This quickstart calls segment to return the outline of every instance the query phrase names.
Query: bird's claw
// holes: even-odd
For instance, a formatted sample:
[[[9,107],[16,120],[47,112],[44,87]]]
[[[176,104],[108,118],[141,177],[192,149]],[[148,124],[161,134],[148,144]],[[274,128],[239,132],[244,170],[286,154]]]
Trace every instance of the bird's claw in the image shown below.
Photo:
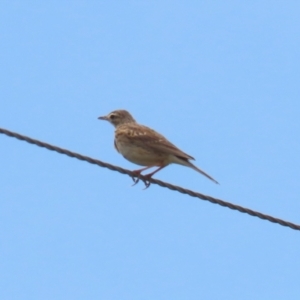
[[[139,182],[139,179],[140,181],[139,177],[134,178],[136,177],[131,177],[134,182],[135,183],[131,185],[134,186]]]
[[[150,182],[145,180],[146,181],[143,181],[145,185],[145,188],[143,190],[147,189],[147,187],[148,189],[151,184]]]
[[[145,186],[146,187],[142,190],[148,189],[151,184],[150,182],[139,177],[132,177],[134,176],[131,177],[134,182],[132,185],[133,186],[135,186],[140,180],[140,179],[144,182]]]

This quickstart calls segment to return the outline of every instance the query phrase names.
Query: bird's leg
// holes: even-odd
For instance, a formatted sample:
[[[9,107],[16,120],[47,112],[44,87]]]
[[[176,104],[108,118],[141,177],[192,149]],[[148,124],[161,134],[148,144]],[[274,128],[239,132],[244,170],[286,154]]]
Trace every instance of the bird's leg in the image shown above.
[[[132,176],[131,178],[133,179],[134,183],[132,186],[136,185],[139,181],[140,180],[139,176],[141,173],[141,172],[150,168],[154,166],[147,166],[147,167],[137,170],[132,171],[132,173],[133,173],[138,176],[136,178]]]
[[[152,172],[148,174],[147,174],[143,176],[147,178],[145,179],[150,179],[153,175],[165,167],[167,166],[165,165],[161,165],[163,166],[159,166],[159,168]],[[145,182],[144,180],[145,186],[144,190],[145,189],[147,189],[150,185],[151,183],[150,182],[146,180]]]

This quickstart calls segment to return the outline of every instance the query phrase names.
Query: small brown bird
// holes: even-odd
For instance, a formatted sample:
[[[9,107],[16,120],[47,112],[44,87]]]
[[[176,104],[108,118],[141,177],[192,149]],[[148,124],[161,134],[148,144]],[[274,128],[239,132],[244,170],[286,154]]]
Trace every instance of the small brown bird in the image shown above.
[[[106,116],[99,117],[98,119],[109,121],[115,128],[115,137],[114,144],[117,151],[123,155],[123,157],[131,162],[146,167],[141,169],[133,171],[135,174],[140,175],[142,171],[146,170],[152,167],[159,167],[154,171],[144,176],[149,178],[157,172],[172,163],[178,164],[192,168],[208,178],[218,184],[218,182],[210,176],[192,164],[189,160],[194,160],[194,158],[182,151],[170,142],[163,136],[155,131],[145,126],[138,124],[131,115],[130,113],[125,110],[117,110],[110,113]],[[137,183],[138,180],[134,181]]]

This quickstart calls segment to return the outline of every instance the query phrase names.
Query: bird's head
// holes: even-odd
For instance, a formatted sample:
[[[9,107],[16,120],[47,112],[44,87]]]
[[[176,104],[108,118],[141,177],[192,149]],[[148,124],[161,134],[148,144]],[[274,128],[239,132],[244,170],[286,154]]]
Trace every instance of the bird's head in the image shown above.
[[[105,116],[101,116],[97,119],[104,120],[105,120],[109,122],[114,126],[117,127],[120,125],[122,125],[128,123],[134,123],[136,122],[129,112],[128,112],[125,110],[116,110],[112,112]]]

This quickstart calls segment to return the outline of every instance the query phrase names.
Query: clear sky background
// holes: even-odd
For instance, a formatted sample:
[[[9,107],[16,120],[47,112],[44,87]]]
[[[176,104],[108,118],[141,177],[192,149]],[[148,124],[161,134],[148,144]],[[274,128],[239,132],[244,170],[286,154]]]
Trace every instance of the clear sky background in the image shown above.
[[[0,3],[0,104],[0,127],[4,128],[132,170],[138,168],[126,160],[113,149],[113,126],[96,118],[120,107],[129,110],[138,121],[159,131],[180,148],[196,158],[196,164],[220,182],[219,187],[191,169],[173,165],[156,174],[156,178],[299,224],[300,220],[300,141],[300,17],[300,1],[12,1]],[[1,135],[0,136],[1,173],[0,206],[0,299],[7,299],[265,299],[300,299],[300,232],[153,185],[144,192],[142,182],[131,188],[132,178]]]

